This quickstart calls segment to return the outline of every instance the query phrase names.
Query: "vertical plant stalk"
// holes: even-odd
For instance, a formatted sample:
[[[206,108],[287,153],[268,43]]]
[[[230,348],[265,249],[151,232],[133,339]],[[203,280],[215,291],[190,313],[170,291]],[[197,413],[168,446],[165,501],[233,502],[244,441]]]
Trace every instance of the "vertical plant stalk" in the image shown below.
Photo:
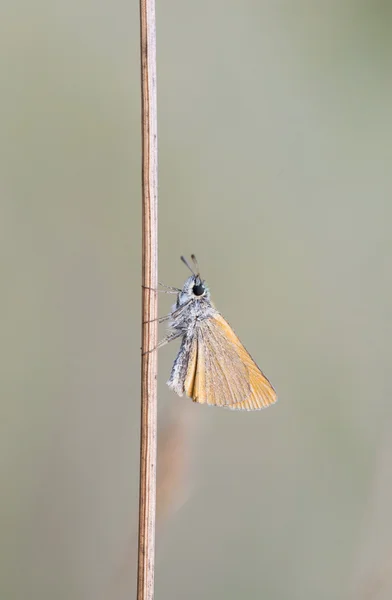
[[[137,592],[137,600],[152,600],[154,595],[155,526],[156,510],[156,459],[157,437],[157,341],[158,322],[157,317],[157,248],[158,244],[157,229],[157,110],[156,87],[156,45],[155,0],[140,0],[141,70],[142,104],[142,194],[143,198],[142,225],[142,272],[143,288],[142,311],[142,354],[141,377],[141,430],[138,555]]]

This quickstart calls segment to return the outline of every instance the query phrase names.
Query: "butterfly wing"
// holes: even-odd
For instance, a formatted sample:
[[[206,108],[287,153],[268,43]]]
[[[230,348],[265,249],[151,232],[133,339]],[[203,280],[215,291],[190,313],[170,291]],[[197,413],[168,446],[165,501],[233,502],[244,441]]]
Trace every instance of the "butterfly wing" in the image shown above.
[[[268,406],[276,401],[276,394],[271,384],[263,374],[239,340],[235,333],[221,315],[216,316],[202,320],[197,326],[190,349],[189,360],[184,385],[184,392],[196,402],[225,407],[240,410],[257,410]]]

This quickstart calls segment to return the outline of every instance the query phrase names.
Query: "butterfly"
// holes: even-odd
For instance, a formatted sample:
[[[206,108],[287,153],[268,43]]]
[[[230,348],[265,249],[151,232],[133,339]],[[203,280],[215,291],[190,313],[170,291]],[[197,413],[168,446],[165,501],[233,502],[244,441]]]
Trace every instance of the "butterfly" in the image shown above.
[[[167,385],[180,396],[186,395],[196,403],[223,407],[235,410],[257,410],[275,403],[277,399],[275,390],[240,341],[231,327],[210,301],[210,293],[205,281],[201,279],[196,257],[191,255],[195,271],[182,255],[181,259],[192,273],[185,282],[182,289],[165,286],[169,293],[177,293],[177,299],[170,314],[159,321],[170,320],[170,332],[158,347],[178,338],[182,338],[181,346],[174,362]]]

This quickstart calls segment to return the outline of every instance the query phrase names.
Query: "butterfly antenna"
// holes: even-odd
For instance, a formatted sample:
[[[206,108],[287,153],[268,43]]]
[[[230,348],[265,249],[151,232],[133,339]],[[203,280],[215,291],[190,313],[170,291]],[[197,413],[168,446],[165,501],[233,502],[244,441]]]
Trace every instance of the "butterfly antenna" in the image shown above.
[[[193,254],[192,253],[191,258],[195,266],[197,271],[197,274],[200,278],[200,271],[198,263],[195,255]]]
[[[187,261],[184,256],[181,256],[181,259],[182,261],[192,273],[195,277],[196,275],[196,274],[193,270],[192,268]]]

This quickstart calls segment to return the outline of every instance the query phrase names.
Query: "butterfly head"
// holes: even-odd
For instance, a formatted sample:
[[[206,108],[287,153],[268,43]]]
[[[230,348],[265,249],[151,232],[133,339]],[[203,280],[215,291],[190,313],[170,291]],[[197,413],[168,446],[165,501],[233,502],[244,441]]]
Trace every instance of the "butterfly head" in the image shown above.
[[[178,305],[180,306],[191,301],[210,300],[210,293],[205,281],[201,279],[199,275],[192,275],[186,280],[182,289],[178,296]]]
[[[180,306],[188,302],[204,300],[210,301],[210,292],[204,280],[200,276],[198,265],[195,256],[192,254],[192,260],[195,267],[194,271],[184,257],[181,257],[182,260],[190,270],[192,274],[185,282],[183,287],[178,296],[177,306]]]

